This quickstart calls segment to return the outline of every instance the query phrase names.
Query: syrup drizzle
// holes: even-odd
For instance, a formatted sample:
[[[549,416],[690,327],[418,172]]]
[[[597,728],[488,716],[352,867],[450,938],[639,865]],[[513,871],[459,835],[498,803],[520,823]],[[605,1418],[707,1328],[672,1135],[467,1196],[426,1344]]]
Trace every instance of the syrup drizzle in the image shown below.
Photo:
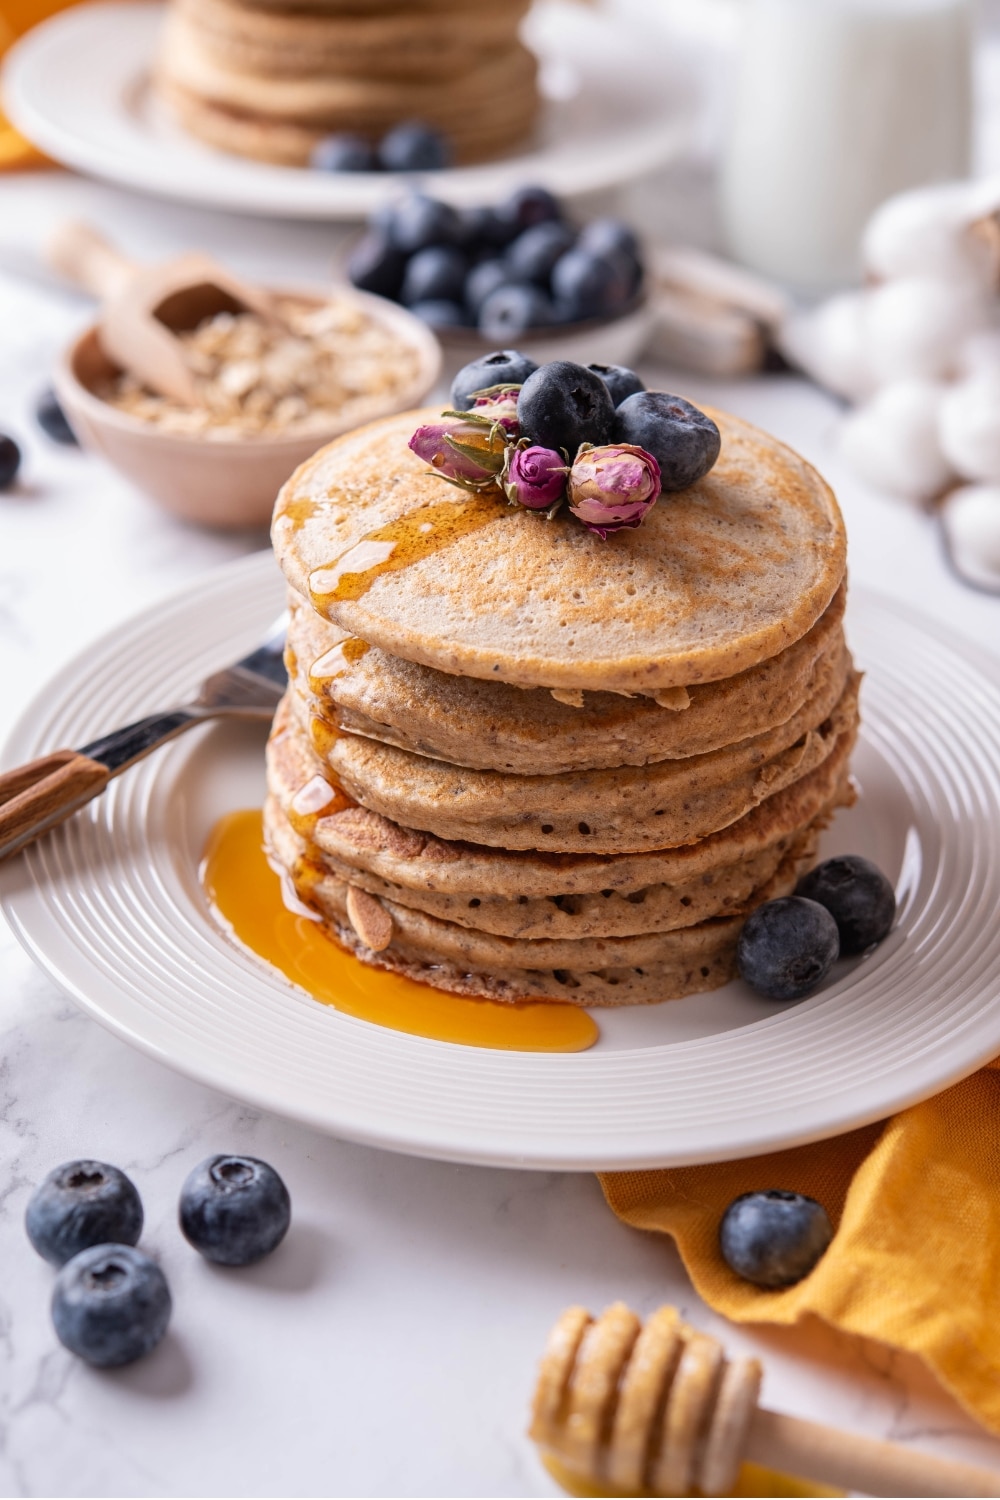
[[[572,1052],[586,1049],[598,1039],[598,1028],[587,1012],[572,1005],[540,1001],[512,1003],[470,999],[452,995],[394,973],[369,967],[339,946],[302,904],[285,905],[280,877],[270,868],[263,850],[261,812],[247,809],[222,817],[210,835],[201,870],[202,883],[213,911],[236,940],[321,1002],[360,1019],[414,1035],[465,1045],[512,1051]]]
[[[382,574],[403,570],[512,512],[500,494],[469,494],[464,498],[433,503],[415,509],[368,533],[332,563],[316,569],[308,577],[313,606],[324,615],[332,603],[360,599]]]
[[[750,1462],[743,1462],[732,1495],[747,1500],[751,1497],[827,1497],[843,1497],[846,1492],[784,1475]],[[620,1489],[607,1483],[581,1476],[568,1468],[552,1454],[543,1451],[541,1457],[542,1463],[556,1483],[568,1494],[579,1500],[623,1500],[638,1493],[633,1490]],[[639,1496],[651,1493],[640,1489]]]

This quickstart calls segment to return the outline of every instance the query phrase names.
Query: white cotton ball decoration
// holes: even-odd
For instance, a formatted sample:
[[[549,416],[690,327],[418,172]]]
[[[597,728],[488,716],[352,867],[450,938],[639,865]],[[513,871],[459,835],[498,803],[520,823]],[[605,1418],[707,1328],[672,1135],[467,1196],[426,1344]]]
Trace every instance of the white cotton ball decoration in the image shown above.
[[[846,292],[832,297],[816,308],[792,314],[781,327],[778,338],[780,350],[789,361],[825,388],[853,402],[865,399],[874,388],[865,353],[865,309],[867,294],[863,292]]]
[[[1000,328],[992,327],[974,333],[965,339],[960,349],[957,366],[959,377],[986,376],[994,375],[1000,381]]]
[[[957,473],[965,479],[1000,483],[1000,370],[977,375],[952,385],[941,404],[940,417],[940,439],[943,452]]]
[[[1000,208],[1000,190],[995,186],[984,194],[987,185],[961,182],[916,189],[891,197],[872,215],[862,239],[862,260],[869,273],[880,279],[927,275],[962,283],[984,290],[995,288],[1000,271],[1000,245],[996,236],[983,232],[976,222]]]
[[[1000,592],[1000,485],[968,485],[955,490],[948,496],[942,508],[941,520],[947,546],[955,567],[964,578],[978,586]]]
[[[884,387],[846,419],[841,430],[841,452],[859,475],[873,486],[916,504],[925,504],[935,497],[956,477],[938,442],[939,414],[945,388],[938,383],[921,380],[906,380]]]
[[[989,315],[982,297],[966,285],[933,278],[912,276],[889,282],[867,292],[863,313],[865,360],[877,385],[912,378],[938,379],[955,373],[966,337],[988,322]]]

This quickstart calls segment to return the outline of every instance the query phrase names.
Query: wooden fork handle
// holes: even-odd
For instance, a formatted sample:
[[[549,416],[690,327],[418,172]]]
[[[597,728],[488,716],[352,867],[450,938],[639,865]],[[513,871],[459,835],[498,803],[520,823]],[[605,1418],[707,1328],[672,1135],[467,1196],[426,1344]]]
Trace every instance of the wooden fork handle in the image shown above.
[[[13,770],[0,774],[0,860],[15,853],[41,834],[61,822],[104,790],[111,776],[108,768],[76,750],[60,750]]]

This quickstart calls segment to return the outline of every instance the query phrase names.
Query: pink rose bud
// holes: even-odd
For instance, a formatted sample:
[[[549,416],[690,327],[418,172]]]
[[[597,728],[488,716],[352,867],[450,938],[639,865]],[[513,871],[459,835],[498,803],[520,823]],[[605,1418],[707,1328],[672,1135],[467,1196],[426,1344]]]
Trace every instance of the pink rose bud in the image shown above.
[[[655,458],[642,448],[623,444],[594,447],[581,445],[569,475],[569,503],[571,512],[591,530],[605,538],[609,532],[638,526],[659,495],[661,487],[660,468]]]
[[[566,491],[567,467],[563,456],[556,451],[539,446],[511,449],[502,484],[508,499],[530,509],[546,510],[561,501]]]
[[[412,436],[407,446],[443,476],[462,484],[475,487],[496,481],[504,463],[506,447],[502,431],[496,433],[488,426],[453,420],[421,426]]]
[[[520,427],[517,415],[517,398],[520,387],[502,387],[475,397],[471,411],[478,417],[487,417],[500,424],[511,438],[517,439],[520,435]]]

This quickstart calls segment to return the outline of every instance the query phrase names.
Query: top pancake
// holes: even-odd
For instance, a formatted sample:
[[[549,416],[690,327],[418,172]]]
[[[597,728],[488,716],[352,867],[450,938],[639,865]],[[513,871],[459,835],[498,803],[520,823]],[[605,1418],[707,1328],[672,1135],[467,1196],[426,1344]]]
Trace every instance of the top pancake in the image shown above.
[[[334,441],[297,470],[278,496],[272,535],[277,559],[293,587],[340,628],[393,654],[449,673],[549,688],[648,692],[727,677],[759,664],[804,635],[826,609],[844,575],[846,547],[843,523],[833,494],[817,473],[791,450],[739,418],[711,412],[722,432],[721,458],[706,477],[687,491],[663,496],[638,528],[599,539],[564,511],[552,521],[491,496],[469,495],[446,484],[406,447],[414,428],[437,417],[435,410],[387,418]]]

